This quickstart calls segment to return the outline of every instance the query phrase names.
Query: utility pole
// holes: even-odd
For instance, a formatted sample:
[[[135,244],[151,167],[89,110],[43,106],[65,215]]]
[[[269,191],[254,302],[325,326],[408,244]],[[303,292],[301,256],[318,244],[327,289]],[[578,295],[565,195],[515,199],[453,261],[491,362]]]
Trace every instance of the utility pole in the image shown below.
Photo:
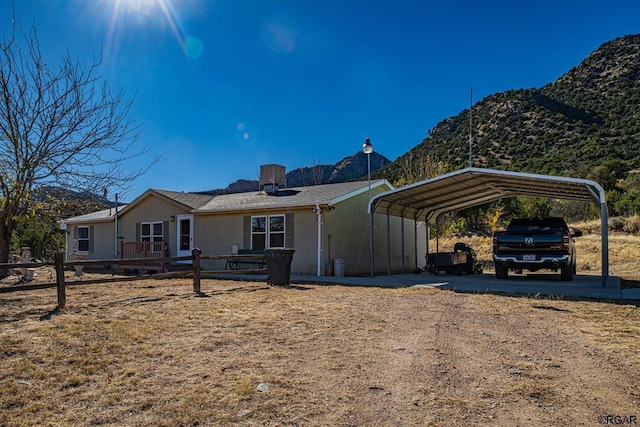
[[[474,88],[470,87],[470,98],[469,119],[469,168],[473,167],[472,158],[472,140],[473,142],[472,133],[472,117],[473,95],[473,89]]]

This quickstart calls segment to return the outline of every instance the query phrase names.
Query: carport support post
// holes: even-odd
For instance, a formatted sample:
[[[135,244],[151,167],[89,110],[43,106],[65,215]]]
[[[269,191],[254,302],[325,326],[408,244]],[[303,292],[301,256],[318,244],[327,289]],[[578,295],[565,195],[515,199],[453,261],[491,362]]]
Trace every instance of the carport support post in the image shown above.
[[[437,217],[436,220],[436,253],[440,252],[439,251],[439,231],[440,233],[439,224],[439,217]]]
[[[601,258],[602,268],[602,287],[606,287],[608,277],[609,273],[609,266],[608,255],[609,251],[608,244],[608,215],[605,201],[603,202],[601,204],[601,229],[602,249],[601,253],[602,259]]]
[[[426,236],[426,252],[425,261],[427,260],[428,256],[430,253],[430,247],[431,229],[430,225],[429,218],[425,218]]]
[[[391,275],[391,254],[390,235],[390,216],[388,212],[387,213],[387,275]]]
[[[418,229],[418,222],[416,218],[414,218],[414,268],[415,266],[414,271],[418,272],[418,235],[417,237]]]
[[[370,237],[369,241],[370,261],[370,277],[374,277],[374,225],[373,220],[374,222],[373,210],[371,209],[371,205],[369,205],[370,212],[369,215],[369,219]]]
[[[404,229],[404,217],[401,217],[401,243],[402,249],[401,247],[402,261],[402,274],[405,274],[405,267],[406,269],[405,260],[405,250]]]
[[[200,277],[201,279],[200,258],[201,250],[198,248],[192,248],[193,267],[194,271],[193,282],[193,287],[194,293],[199,294],[201,293],[201,284]]]

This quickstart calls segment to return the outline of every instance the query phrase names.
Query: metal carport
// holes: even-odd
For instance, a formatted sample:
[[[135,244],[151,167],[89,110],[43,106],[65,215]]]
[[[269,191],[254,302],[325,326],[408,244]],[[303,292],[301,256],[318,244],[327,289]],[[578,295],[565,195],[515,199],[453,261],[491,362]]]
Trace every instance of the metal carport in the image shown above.
[[[605,286],[608,275],[608,216],[604,189],[597,183],[590,180],[470,167],[376,195],[369,201],[371,251],[370,258],[372,277],[374,272],[373,239],[373,223],[374,213],[405,218],[414,219],[417,228],[418,221],[430,223],[444,213],[480,205],[500,199],[525,195],[597,203],[601,209],[602,263],[602,285]],[[387,257],[389,267],[391,255],[388,250]],[[387,231],[387,239],[391,239]],[[417,240],[415,242],[417,255]]]

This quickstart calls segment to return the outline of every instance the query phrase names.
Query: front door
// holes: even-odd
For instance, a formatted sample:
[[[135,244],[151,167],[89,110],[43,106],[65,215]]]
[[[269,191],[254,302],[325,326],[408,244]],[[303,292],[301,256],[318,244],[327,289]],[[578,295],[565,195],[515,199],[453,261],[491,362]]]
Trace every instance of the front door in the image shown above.
[[[177,243],[178,241],[177,256],[180,257],[185,256],[189,256],[192,254],[193,244],[193,215],[177,215]]]

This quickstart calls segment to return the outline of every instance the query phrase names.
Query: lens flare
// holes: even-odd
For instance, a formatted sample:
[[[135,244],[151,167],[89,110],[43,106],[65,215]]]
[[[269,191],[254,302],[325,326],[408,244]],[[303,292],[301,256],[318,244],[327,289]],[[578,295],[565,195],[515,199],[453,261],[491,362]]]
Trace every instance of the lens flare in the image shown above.
[[[261,37],[266,47],[271,51],[277,54],[290,54],[296,49],[298,42],[298,32],[286,23],[286,19],[277,15],[273,15],[265,18],[262,25]]]
[[[199,38],[189,34],[184,27],[171,0],[102,0],[103,4],[110,9],[110,15],[106,51],[108,55],[114,50],[113,46],[118,44],[124,26],[130,23],[146,26],[159,25],[167,25],[176,40],[188,59],[197,59],[202,56],[204,49],[204,44]]]
[[[197,59],[201,57],[203,53],[204,49],[204,45],[200,39],[194,36],[186,36],[184,44],[184,51],[187,56],[192,59]]]

